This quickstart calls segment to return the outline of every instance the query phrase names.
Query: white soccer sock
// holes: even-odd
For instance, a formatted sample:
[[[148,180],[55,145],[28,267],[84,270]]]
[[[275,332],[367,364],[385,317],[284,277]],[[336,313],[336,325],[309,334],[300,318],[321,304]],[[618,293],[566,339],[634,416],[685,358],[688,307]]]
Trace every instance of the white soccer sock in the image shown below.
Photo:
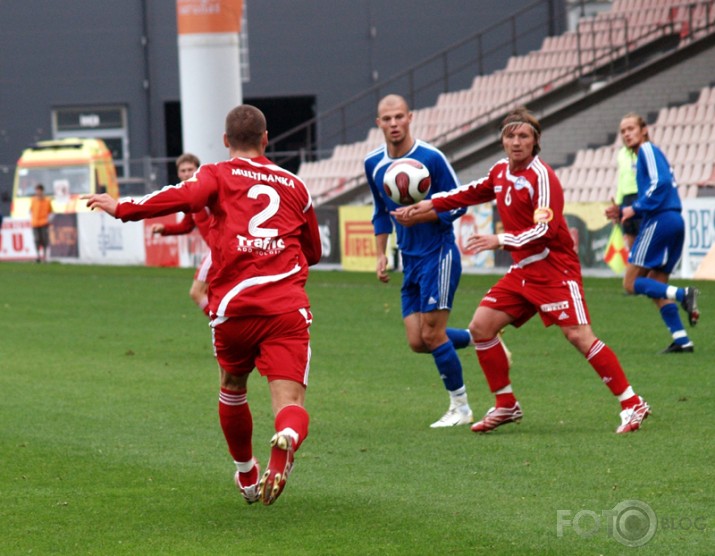
[[[630,385],[623,393],[617,396],[619,402],[625,401],[626,400],[634,396],[635,394],[634,390]]]
[[[242,473],[246,473],[248,472],[254,467],[255,463],[255,459],[253,457],[250,461],[246,462],[241,462],[233,461],[236,465],[237,470]]]

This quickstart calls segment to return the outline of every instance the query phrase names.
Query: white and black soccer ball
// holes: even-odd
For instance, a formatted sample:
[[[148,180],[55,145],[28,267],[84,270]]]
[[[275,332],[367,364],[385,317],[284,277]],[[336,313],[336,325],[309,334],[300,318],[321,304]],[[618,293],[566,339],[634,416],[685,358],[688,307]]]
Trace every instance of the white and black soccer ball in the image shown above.
[[[429,171],[425,165],[415,159],[405,158],[396,161],[391,164],[386,171],[383,180],[383,186],[386,194],[396,203],[402,205],[412,205],[424,199],[428,193],[431,185],[431,180]]]

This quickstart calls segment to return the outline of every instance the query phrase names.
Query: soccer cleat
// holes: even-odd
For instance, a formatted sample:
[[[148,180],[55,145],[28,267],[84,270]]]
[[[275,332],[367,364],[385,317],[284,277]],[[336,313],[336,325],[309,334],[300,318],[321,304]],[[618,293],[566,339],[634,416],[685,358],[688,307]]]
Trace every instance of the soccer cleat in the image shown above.
[[[623,410],[620,414],[621,420],[621,425],[616,429],[616,433],[620,434],[639,430],[643,421],[651,414],[650,406],[643,399],[639,397],[640,402],[634,406]]]
[[[460,406],[451,406],[445,414],[437,421],[431,424],[429,428],[439,428],[470,424],[474,421],[472,410],[466,405],[462,405]]]
[[[292,438],[286,433],[280,432],[274,435],[271,440],[271,456],[266,470],[260,480],[259,487],[259,496],[264,505],[269,505],[275,502],[282,492],[293,466],[294,455],[293,442]]]
[[[245,473],[236,471],[234,479],[237,487],[248,504],[251,504],[259,500],[259,478],[261,477],[259,463],[254,458],[254,465],[251,470]]]
[[[699,289],[692,287],[686,287],[684,297],[681,303],[681,306],[688,315],[689,323],[691,326],[695,326],[699,319],[700,313],[697,304],[697,300],[699,293]]]
[[[663,350],[659,352],[659,354],[678,353],[694,353],[694,346],[691,342],[685,345],[680,345],[673,342],[668,347]]]
[[[518,401],[512,408],[490,408],[482,420],[478,422],[471,427],[471,431],[486,433],[504,424],[513,422],[517,423],[523,418],[523,413]]]

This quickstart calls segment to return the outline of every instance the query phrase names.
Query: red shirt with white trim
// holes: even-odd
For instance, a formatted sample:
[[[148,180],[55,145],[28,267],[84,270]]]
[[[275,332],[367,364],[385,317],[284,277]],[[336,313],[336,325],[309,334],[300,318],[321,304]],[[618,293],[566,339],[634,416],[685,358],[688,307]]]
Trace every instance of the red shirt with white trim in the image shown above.
[[[222,162],[202,165],[195,175],[186,181],[150,194],[137,201],[122,202],[117,206],[116,217],[124,221],[136,220],[178,212],[195,213],[207,206],[212,216],[209,241],[214,274],[209,285],[209,305],[212,315],[222,317],[284,314],[310,305],[304,288],[308,274],[308,266],[318,262],[321,255],[321,246],[316,217],[308,189],[300,178],[263,157],[237,158]]]
[[[546,279],[557,279],[567,274],[581,276],[581,267],[571,234],[563,214],[564,200],[562,187],[552,168],[537,157],[524,169],[511,174],[506,157],[493,165],[486,177],[447,192],[437,194],[432,197],[434,208],[440,212],[496,200],[496,204],[503,226],[503,233],[498,234],[501,246],[510,253],[516,266],[524,269],[524,275],[532,280],[542,282]]]

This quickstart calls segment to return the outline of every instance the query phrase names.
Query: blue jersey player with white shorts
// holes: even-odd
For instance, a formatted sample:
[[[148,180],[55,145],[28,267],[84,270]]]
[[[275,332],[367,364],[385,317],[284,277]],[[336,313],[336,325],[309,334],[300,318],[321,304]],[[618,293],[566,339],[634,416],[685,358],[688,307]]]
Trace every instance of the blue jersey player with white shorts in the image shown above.
[[[637,114],[629,113],[621,121],[620,132],[624,145],[637,153],[636,174],[638,197],[630,206],[619,207],[615,205],[609,208],[606,213],[609,218],[620,218],[624,221],[639,215],[643,219],[640,230],[630,252],[624,280],[624,288],[629,294],[645,295],[651,298],[659,309],[661,317],[671,333],[672,343],[660,353],[693,353],[694,346],[683,326],[679,313],[677,303],[681,305],[688,316],[689,324],[694,327],[700,317],[697,302],[698,290],[693,287],[676,287],[668,284],[669,277],[679,261],[682,253],[684,238],[684,222],[681,214],[682,206],[669,162],[661,150],[650,142],[645,120]]]
[[[397,95],[388,95],[379,102],[376,123],[385,136],[385,144],[371,152],[365,157],[365,171],[374,201],[373,223],[377,248],[377,277],[384,282],[389,282],[386,250],[389,236],[396,227],[397,244],[401,252],[404,275],[401,291],[402,314],[409,346],[416,353],[431,353],[444,384],[450,395],[450,406],[444,416],[432,424],[432,428],[468,424],[473,421],[473,414],[469,406],[460,361],[455,348],[465,347],[472,342],[468,330],[448,329],[447,322],[461,273],[461,261],[453,230],[453,221],[464,213],[465,208],[438,215],[434,212],[417,224],[407,226],[394,211],[400,206],[392,201],[383,191],[383,177],[390,164],[400,158],[417,159],[429,169],[431,180],[430,197],[433,193],[453,189],[458,185],[457,177],[443,153],[427,143],[413,138],[410,129],[412,114],[404,98]]]

